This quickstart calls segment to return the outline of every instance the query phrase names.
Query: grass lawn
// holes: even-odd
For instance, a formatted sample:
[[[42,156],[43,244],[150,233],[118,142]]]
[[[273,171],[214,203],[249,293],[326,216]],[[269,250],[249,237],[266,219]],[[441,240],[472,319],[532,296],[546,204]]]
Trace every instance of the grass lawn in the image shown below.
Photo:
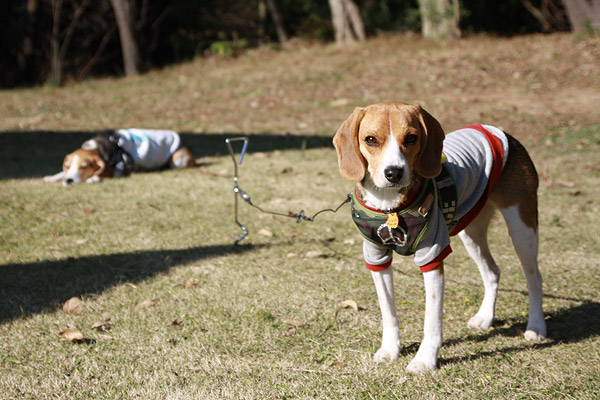
[[[49,86],[0,92],[0,399],[305,399],[485,398],[504,399],[600,398],[600,108],[600,39],[558,34],[509,38],[472,37],[456,42],[434,42],[407,36],[381,37],[350,48],[315,45],[282,50],[253,50],[235,59],[202,59],[132,78],[92,80],[59,88]],[[447,259],[443,342],[438,371],[414,376],[404,372],[422,337],[424,294],[421,274],[410,259],[395,258],[393,266],[403,348],[398,362],[377,365],[370,360],[381,339],[380,315],[373,283],[362,261],[361,243],[346,206],[336,214],[323,214],[313,223],[262,214],[240,203],[240,219],[251,233],[238,247],[231,244],[242,232],[233,222],[232,165],[223,140],[228,136],[251,135],[249,153],[240,168],[240,185],[260,207],[282,212],[306,210],[306,215],[339,204],[353,187],[339,176],[331,136],[354,107],[381,101],[420,102],[448,131],[475,123],[493,124],[516,136],[529,150],[540,174],[540,268],[543,276],[548,339],[533,344],[522,339],[527,317],[527,295],[524,277],[500,218],[492,223],[490,245],[502,272],[495,325],[486,332],[471,331],[466,324],[484,296],[479,274],[458,240],[453,241],[454,253]],[[59,171],[63,156],[99,130],[126,127],[178,129],[197,155],[201,166],[187,170],[135,174],[131,177],[69,187],[43,183],[40,177]],[[73,296],[81,300],[79,313],[65,313],[61,306]],[[78,330],[85,339],[69,343],[62,334],[68,327]],[[338,306],[344,300],[356,301],[358,310]]]

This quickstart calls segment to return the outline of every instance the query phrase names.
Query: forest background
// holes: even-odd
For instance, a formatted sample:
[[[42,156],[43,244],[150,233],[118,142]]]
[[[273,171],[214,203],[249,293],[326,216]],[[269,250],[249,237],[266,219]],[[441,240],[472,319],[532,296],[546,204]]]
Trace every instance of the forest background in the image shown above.
[[[81,0],[4,0],[0,6],[0,52],[2,59],[0,66],[0,87],[8,88],[26,85],[49,84],[61,85],[66,81],[80,81],[93,76],[134,75],[149,70],[208,55],[235,56],[248,47],[288,45],[331,41],[346,42],[393,32],[421,32],[424,36],[457,37],[472,34],[483,34],[508,36],[528,33],[576,30],[589,31],[600,28],[600,2],[584,0],[507,0],[499,2],[484,2],[473,0],[306,0]]]

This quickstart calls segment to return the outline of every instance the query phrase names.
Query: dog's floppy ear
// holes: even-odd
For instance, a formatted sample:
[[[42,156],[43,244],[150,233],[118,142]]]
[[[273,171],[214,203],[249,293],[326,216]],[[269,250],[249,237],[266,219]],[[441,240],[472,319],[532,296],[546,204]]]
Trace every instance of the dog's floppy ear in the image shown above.
[[[338,161],[340,173],[344,179],[353,182],[360,182],[364,177],[366,171],[364,159],[360,152],[358,137],[358,132],[361,120],[364,116],[365,112],[364,108],[357,107],[347,120],[343,122],[333,138],[333,143],[336,149],[338,157]]]
[[[100,178],[105,176],[105,172],[108,172],[106,162],[99,156],[94,156],[94,161],[99,168],[94,172],[93,176]]]
[[[421,149],[417,163],[417,171],[421,176],[429,178],[436,177],[441,172],[442,166],[441,158],[445,134],[439,122],[420,106],[416,104],[417,115],[421,125],[423,133]]]

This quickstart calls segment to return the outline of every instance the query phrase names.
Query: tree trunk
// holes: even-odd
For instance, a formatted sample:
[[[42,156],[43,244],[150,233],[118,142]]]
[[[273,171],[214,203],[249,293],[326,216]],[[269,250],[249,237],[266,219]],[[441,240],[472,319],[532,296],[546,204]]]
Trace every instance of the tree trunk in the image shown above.
[[[359,9],[352,0],[329,0],[329,3],[332,16],[332,22],[334,29],[336,43],[340,44],[353,42],[357,40],[362,41],[366,39],[362,18],[360,15]]]
[[[63,80],[62,60],[60,56],[60,23],[63,0],[52,0],[53,23],[51,37],[51,80],[57,85],[61,85]]]
[[[344,0],[344,7],[347,19],[350,23],[353,32],[357,40],[362,41],[366,40],[366,36],[363,23],[362,18],[360,14],[358,6],[351,0]]]
[[[258,42],[259,46],[263,46],[265,44],[266,36],[266,21],[267,9],[266,5],[265,0],[258,0],[258,20],[259,18],[258,27]]]
[[[114,10],[119,32],[125,73],[127,76],[134,75],[138,75],[140,72],[141,59],[138,45],[135,39],[133,14],[131,9],[131,5],[128,0],[110,0]]]
[[[31,58],[33,54],[33,39],[35,35],[37,14],[39,4],[38,0],[27,0],[26,10],[27,14],[27,24],[25,34],[22,45],[22,48],[18,55],[18,64],[20,73],[28,79],[30,74],[29,72],[31,68]]]
[[[571,25],[572,30],[577,31],[587,28],[600,29],[600,0],[563,0],[567,13],[568,18]]]
[[[543,32],[549,32],[552,27],[550,23],[541,10],[537,8],[528,0],[521,0],[522,3],[527,10],[537,19],[541,26]]]
[[[460,29],[459,25],[460,19],[458,0],[419,0],[419,4],[420,8],[422,25],[422,32],[423,36],[429,38],[460,37]]]
[[[284,27],[283,20],[277,6],[275,0],[266,0],[266,4],[271,15],[275,27],[279,42],[283,44],[288,41],[288,36],[286,31]]]

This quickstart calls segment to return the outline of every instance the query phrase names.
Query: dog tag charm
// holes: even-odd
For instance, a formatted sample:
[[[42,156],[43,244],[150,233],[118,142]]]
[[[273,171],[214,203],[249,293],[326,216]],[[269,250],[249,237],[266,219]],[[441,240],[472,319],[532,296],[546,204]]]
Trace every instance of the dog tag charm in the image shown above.
[[[398,227],[399,223],[399,218],[397,213],[392,213],[388,215],[388,218],[385,224],[387,226],[390,228],[394,229]]]

